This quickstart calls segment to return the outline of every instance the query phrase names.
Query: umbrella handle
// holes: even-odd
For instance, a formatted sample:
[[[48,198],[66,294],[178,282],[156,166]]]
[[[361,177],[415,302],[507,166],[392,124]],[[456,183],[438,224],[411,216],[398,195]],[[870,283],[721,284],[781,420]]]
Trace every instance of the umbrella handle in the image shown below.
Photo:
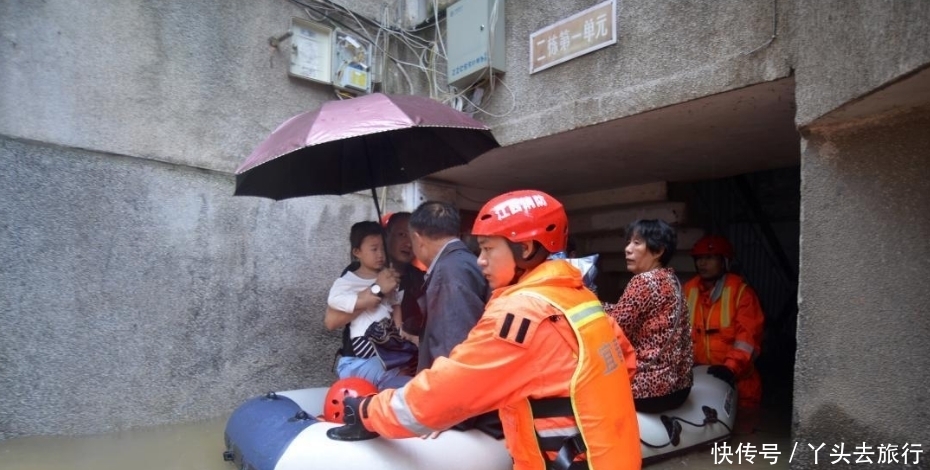
[[[371,190],[372,195],[376,210],[376,214],[377,216],[376,220],[380,222],[381,220],[381,216],[382,216],[379,204],[377,195],[376,188],[372,187]]]
[[[381,218],[381,211],[378,200],[376,188],[372,186],[371,191],[376,210],[377,217],[376,219],[380,224]],[[387,240],[387,236],[386,232],[382,239],[384,251],[388,267],[394,267],[390,256],[388,252]]]

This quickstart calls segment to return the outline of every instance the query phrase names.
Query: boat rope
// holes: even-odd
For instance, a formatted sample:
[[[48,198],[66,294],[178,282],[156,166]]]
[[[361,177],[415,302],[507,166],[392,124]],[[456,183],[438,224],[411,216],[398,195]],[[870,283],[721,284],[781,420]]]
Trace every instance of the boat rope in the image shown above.
[[[703,423],[699,424],[692,422],[676,416],[661,415],[661,420],[665,426],[669,436],[669,441],[664,444],[659,445],[650,443],[640,438],[641,444],[649,448],[660,449],[672,445],[677,446],[680,440],[681,426],[679,422],[685,423],[697,428],[705,427],[710,424],[718,423],[725,427],[728,433],[732,433],[732,429],[724,422],[718,419],[716,410],[707,406],[701,406],[705,416]]]

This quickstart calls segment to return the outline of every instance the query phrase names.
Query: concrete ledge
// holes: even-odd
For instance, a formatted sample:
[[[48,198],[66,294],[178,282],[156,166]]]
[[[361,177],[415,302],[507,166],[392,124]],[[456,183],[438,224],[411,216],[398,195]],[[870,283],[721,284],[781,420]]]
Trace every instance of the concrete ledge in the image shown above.
[[[661,219],[673,225],[679,225],[685,223],[685,216],[686,204],[681,202],[661,202],[602,210],[595,212],[569,215],[569,225],[571,233],[577,235],[600,232],[623,231],[628,224],[638,219]]]
[[[561,196],[557,197],[568,212],[602,207],[636,203],[665,201],[667,197],[667,184],[662,182],[632,186]]]

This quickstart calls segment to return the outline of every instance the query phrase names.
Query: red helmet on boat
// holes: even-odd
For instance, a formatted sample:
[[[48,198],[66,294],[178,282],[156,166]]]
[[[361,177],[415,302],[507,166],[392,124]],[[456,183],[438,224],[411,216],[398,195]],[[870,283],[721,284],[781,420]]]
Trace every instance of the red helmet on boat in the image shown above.
[[[340,379],[333,383],[326,395],[323,410],[323,419],[328,422],[344,424],[343,418],[344,402],[345,397],[362,397],[378,393],[377,387],[369,381],[359,377],[347,377],[349,378]]]
[[[551,253],[562,251],[566,248],[568,232],[568,219],[562,204],[550,195],[538,190],[520,190],[503,194],[488,201],[479,212],[471,233],[476,236],[501,236],[514,243],[533,240],[539,243]]]

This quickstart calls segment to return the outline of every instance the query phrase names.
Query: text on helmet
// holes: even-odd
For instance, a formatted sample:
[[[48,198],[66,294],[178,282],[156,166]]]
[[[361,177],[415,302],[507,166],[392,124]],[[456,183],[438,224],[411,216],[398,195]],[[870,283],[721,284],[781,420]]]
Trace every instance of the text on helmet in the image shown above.
[[[527,212],[538,207],[546,207],[547,203],[543,196],[539,195],[527,196],[511,198],[496,205],[491,209],[496,216],[498,220],[503,220],[512,215],[523,212]]]

